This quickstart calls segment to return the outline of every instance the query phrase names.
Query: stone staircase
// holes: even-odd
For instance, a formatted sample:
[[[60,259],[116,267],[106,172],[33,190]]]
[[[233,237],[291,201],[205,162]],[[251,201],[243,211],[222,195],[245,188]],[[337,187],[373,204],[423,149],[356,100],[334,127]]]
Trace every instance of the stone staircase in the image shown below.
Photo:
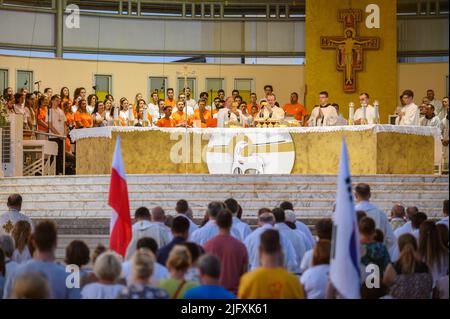
[[[254,222],[258,209],[264,207],[273,208],[285,200],[291,201],[294,205],[297,217],[309,225],[313,225],[316,219],[331,215],[336,193],[336,175],[253,175],[249,176],[223,175],[128,175],[127,180],[132,215],[136,208],[143,206],[149,207],[162,206],[168,214],[173,214],[176,201],[182,198],[188,200],[196,219],[201,219],[209,202],[215,200],[224,200],[230,197],[235,198],[243,208],[243,218],[250,223]],[[23,212],[35,220],[51,219],[57,221],[60,237],[58,255],[62,257],[66,244],[74,239],[84,239],[92,249],[99,242],[107,244],[109,221],[111,210],[107,203],[110,175],[91,176],[25,177],[0,179],[0,207],[6,207],[6,199],[10,193],[20,193],[24,197]],[[448,199],[449,181],[448,176],[432,175],[378,175],[352,177],[352,183],[365,182],[371,184],[373,202],[388,213],[395,202],[408,206],[416,206],[432,218],[439,218],[442,213],[442,200]]]

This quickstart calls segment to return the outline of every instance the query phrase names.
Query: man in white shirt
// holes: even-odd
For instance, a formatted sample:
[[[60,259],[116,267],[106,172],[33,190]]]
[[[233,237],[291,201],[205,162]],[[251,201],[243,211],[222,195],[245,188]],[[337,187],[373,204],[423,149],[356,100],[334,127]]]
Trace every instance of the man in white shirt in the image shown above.
[[[370,185],[363,183],[359,183],[355,188],[355,198],[356,200],[355,211],[359,211],[358,210],[366,212],[367,216],[371,218],[375,221],[376,227],[382,231],[384,235],[384,243],[389,252],[397,245],[396,239],[393,232],[392,227],[385,212],[384,212],[374,205],[369,202],[371,195]]]
[[[311,113],[311,115],[308,121],[308,126],[312,127],[313,126],[334,126],[337,124],[338,116],[336,110],[332,105],[328,103],[328,96],[329,98],[328,92],[324,91],[319,93],[319,105],[314,107]]]
[[[250,234],[246,238],[244,242],[248,252],[249,260],[249,271],[253,270],[260,266],[259,249],[261,235],[265,230],[269,229],[273,229],[273,225],[275,224],[275,217],[270,213],[265,212],[258,216],[258,227]],[[291,243],[288,239],[284,234],[280,232],[280,243],[283,251],[284,261],[284,265],[289,271],[294,272],[298,272],[298,267],[296,254],[294,249]]]
[[[342,113],[339,113],[339,104],[335,103],[330,104],[335,108],[338,115],[337,121],[336,122],[336,126],[344,126],[348,124],[348,121],[344,118]]]
[[[194,242],[201,246],[209,240],[216,236],[219,232],[219,228],[217,225],[215,220],[220,211],[226,209],[225,205],[224,203],[216,201],[209,203],[207,210],[207,214],[209,221],[203,226],[194,231],[190,237],[190,241]],[[236,227],[232,226],[230,233],[235,239],[240,239],[240,234]]]
[[[285,113],[283,109],[275,104],[276,100],[276,96],[272,93],[270,93],[267,97],[267,104],[262,107],[257,116],[259,118],[269,119],[280,120],[284,119],[285,115]]]
[[[139,207],[135,213],[135,222],[132,227],[132,238],[127,248],[125,259],[129,260],[135,252],[138,240],[145,237],[153,238],[157,243],[159,248],[168,244],[172,239],[171,230],[163,224],[165,216],[164,210],[160,207],[155,207],[152,211],[151,216],[149,210],[145,207]]]
[[[296,219],[294,223],[295,223],[297,229],[303,233],[306,237],[309,243],[309,246],[312,247],[315,245],[315,239],[310,230],[309,227],[302,222]],[[284,210],[286,214],[290,212],[294,213],[295,215],[294,208],[294,207],[292,203],[288,201],[285,201],[280,204],[280,208]]]
[[[292,244],[296,253],[297,263],[300,266],[303,257],[306,252],[306,244],[302,238],[298,233],[298,232],[290,228],[285,222],[285,213],[283,209],[279,208],[272,209],[272,213],[275,217],[275,221],[276,223],[274,227],[282,234],[284,234]]]
[[[435,127],[440,129],[441,127],[441,121],[438,116],[435,115],[435,110],[433,105],[432,104],[428,104],[426,105],[425,106],[425,115],[420,121],[420,126],[426,126]]]
[[[239,106],[237,102],[233,102],[230,104],[226,104],[226,106],[225,107],[220,109],[217,113],[213,115],[213,118],[217,118],[217,127],[224,127],[226,122],[230,122],[239,123],[241,122],[242,112],[238,108]]]
[[[366,124],[372,124],[376,123],[376,115],[375,108],[371,105],[369,103],[369,94],[367,93],[361,93],[359,97],[360,105],[360,107],[355,111],[354,116],[354,124],[357,125],[363,124],[364,119]]]
[[[413,215],[419,212],[417,207],[413,206],[411,207],[407,207],[406,212],[406,216],[407,220],[406,223],[396,229],[395,228],[394,234],[397,239],[402,235],[406,233],[411,233],[412,231],[411,219]]]
[[[239,210],[239,206],[238,202],[234,199],[230,198],[224,201],[225,206],[226,205],[227,209],[229,209],[232,214],[232,227],[235,227],[239,232],[240,236],[240,240],[243,242],[247,236],[251,233],[251,230],[248,224],[240,220],[237,216],[238,210]]]
[[[427,97],[429,101],[430,102],[428,103],[433,105],[435,110],[435,114],[438,115],[441,111],[443,106],[441,102],[437,98],[436,100],[434,90],[430,89],[428,89],[427,92]]]
[[[33,230],[33,224],[31,218],[20,212],[22,205],[22,198],[20,194],[13,194],[8,197],[7,202],[8,212],[3,213],[0,217],[0,235],[4,234],[11,235],[12,230],[17,222],[22,220],[26,221],[30,224]]]
[[[156,123],[161,117],[161,113],[159,107],[159,99],[158,94],[157,92],[153,92],[151,95],[151,100],[149,104],[148,103],[148,108],[147,110],[149,113],[151,115],[153,124],[156,125]]]
[[[330,240],[331,242],[332,237],[333,223],[331,219],[329,218],[325,218],[321,219],[317,222],[316,227],[317,236],[319,240]],[[300,266],[301,273],[312,267],[313,255],[313,253],[314,249],[310,249],[305,253]]]
[[[436,224],[443,224],[447,226],[448,229],[449,227],[449,200],[447,199],[448,200],[444,200],[443,205],[443,212],[444,218],[443,218]]]
[[[403,106],[396,120],[396,125],[419,126],[419,118],[420,114],[418,106],[413,101],[414,94],[412,90],[406,90],[401,94],[402,102]]]
[[[180,199],[176,204],[175,211],[177,212],[177,216],[182,216],[186,218],[189,222],[190,226],[189,227],[189,236],[196,230],[199,228],[198,225],[193,222],[192,219],[187,216],[189,210],[189,206],[187,201],[183,199]]]
[[[191,98],[191,91],[190,87],[187,87],[185,90],[186,103],[185,104],[188,108],[191,107],[193,109],[195,109],[197,104],[195,100]]]
[[[444,97],[442,100],[442,108],[440,112],[438,114],[436,111],[436,113],[442,121],[446,116],[447,116],[449,107],[449,99],[448,97]]]

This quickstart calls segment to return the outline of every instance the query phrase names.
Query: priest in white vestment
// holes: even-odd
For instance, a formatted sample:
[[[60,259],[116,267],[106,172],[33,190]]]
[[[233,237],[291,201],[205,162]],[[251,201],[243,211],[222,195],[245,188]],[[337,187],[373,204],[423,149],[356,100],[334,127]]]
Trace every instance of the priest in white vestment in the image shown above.
[[[403,105],[400,111],[399,115],[396,120],[396,125],[415,126],[420,126],[419,119],[420,114],[418,106],[413,102],[414,93],[410,90],[406,90],[401,94]]]
[[[437,115],[436,117],[434,110],[434,106],[431,104],[427,104],[425,107],[425,115],[420,121],[420,126],[426,126],[435,127],[440,129],[441,127],[441,121]]]
[[[269,119],[280,120],[284,119],[285,115],[285,113],[283,109],[275,104],[276,100],[276,98],[274,94],[269,94],[267,97],[267,104],[262,104],[262,108],[261,109],[258,113],[256,117],[259,118]]]
[[[328,103],[328,94],[325,90],[319,94],[319,99],[320,105],[313,108],[311,115],[308,121],[308,126],[336,126],[338,119],[338,115],[336,109],[332,105]]]
[[[377,116],[376,112],[375,107],[369,104],[369,95],[366,93],[361,93],[359,98],[360,102],[360,107],[355,111],[354,116],[354,124],[357,125],[362,125],[364,119],[367,124],[375,124],[376,122]]]

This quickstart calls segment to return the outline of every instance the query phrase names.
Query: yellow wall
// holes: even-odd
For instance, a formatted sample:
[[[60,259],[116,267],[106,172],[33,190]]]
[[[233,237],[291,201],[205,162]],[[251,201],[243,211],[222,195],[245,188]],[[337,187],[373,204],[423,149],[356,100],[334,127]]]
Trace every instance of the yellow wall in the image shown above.
[[[168,76],[168,87],[172,87],[177,91],[177,71],[183,71],[184,64],[172,63],[168,64],[152,63],[110,62],[98,62],[94,61],[42,58],[31,58],[0,56],[0,68],[9,68],[9,85],[15,89],[15,74],[17,69],[22,70],[34,70],[34,80],[42,80],[41,91],[46,87],[53,87],[54,93],[63,86],[69,87],[72,96],[75,88],[82,86],[87,89],[87,94],[91,93],[95,74],[112,74],[112,91],[115,99],[125,96],[132,102],[137,92],[142,93],[145,99],[149,99],[148,84],[148,76]],[[195,70],[197,81],[197,87],[195,99],[198,99],[198,94],[206,89],[205,79],[209,77],[214,78],[225,78],[226,95],[231,95],[235,78],[253,78],[256,92],[259,99],[264,96],[263,88],[265,84],[272,84],[280,104],[289,103],[290,93],[294,91],[299,92],[300,100],[303,101],[304,87],[304,65],[226,65],[204,64],[187,64],[189,71]]]
[[[65,60],[41,58],[31,58],[0,56],[0,69],[9,69],[9,86],[15,87],[15,71],[29,68],[34,71],[34,80],[42,80],[41,90],[48,86],[58,90],[64,85],[68,86],[73,94],[74,89],[79,86],[86,87],[89,94],[93,81],[93,75],[97,73],[113,74],[113,93],[116,98],[124,96],[132,100],[137,92],[146,93],[148,85],[147,80],[148,76],[167,76],[169,80],[169,86],[176,88],[176,72],[182,69],[184,65],[176,64],[164,64],[164,70],[162,64],[118,62],[99,62],[97,71],[97,65],[96,61]],[[263,86],[271,83],[274,87],[279,101],[283,104],[289,99],[289,93],[295,90],[300,94],[300,100],[303,100],[305,77],[305,66],[301,65],[289,66],[263,65],[237,65],[189,64],[189,68],[196,71],[198,93],[205,88],[205,77],[224,77],[226,81],[226,90],[229,95],[234,87],[234,78],[241,77],[250,77],[255,79],[256,91],[259,97],[263,97]],[[445,77],[448,73],[449,63],[402,63],[395,66],[398,71],[397,90],[393,99],[386,104],[392,106],[386,108],[382,121],[387,122],[388,114],[393,113],[398,102],[398,97],[403,89],[412,89],[416,96],[415,100],[418,104],[428,88],[434,88],[437,98],[442,98],[445,94]],[[345,105],[349,102],[345,96],[340,98],[332,95],[330,101]],[[315,98],[307,107],[309,111],[316,102]],[[374,95],[371,90],[367,90],[369,94]],[[324,87],[330,91],[329,86]],[[342,111],[346,111],[344,106]]]
[[[359,103],[359,92],[368,92],[373,99],[379,100],[381,121],[385,123],[391,109],[395,108],[397,93],[397,43],[396,0],[363,0],[353,1],[331,0],[315,0],[306,2],[306,63],[307,103],[309,108],[318,102],[319,91],[327,90],[330,96],[330,103],[337,101],[340,105],[340,110],[347,118],[349,102]],[[336,71],[336,50],[324,49],[320,48],[320,36],[344,36],[343,24],[337,20],[338,9],[354,8],[363,10],[362,21],[357,24],[357,35],[362,36],[375,36],[381,38],[379,50],[364,50],[363,70],[356,72],[356,81],[357,88],[355,93],[344,93],[343,88],[343,71]],[[380,8],[380,28],[368,29],[365,25],[366,16],[365,9],[368,4],[377,4]]]
[[[437,98],[440,99],[447,94],[446,89],[445,77],[449,75],[449,67],[448,63],[403,63],[398,65],[399,80],[398,81],[398,97],[404,89],[412,89],[416,97],[414,97],[416,104],[421,103],[422,99],[426,94],[426,89],[433,89]]]

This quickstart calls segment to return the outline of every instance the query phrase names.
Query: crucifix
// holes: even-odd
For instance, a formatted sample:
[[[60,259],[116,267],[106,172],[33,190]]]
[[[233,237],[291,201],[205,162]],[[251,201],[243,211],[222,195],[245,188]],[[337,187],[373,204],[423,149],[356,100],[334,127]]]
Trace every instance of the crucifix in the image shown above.
[[[189,137],[187,130],[188,126],[188,108],[186,100],[186,98],[184,102],[185,122],[185,153],[184,151],[185,156],[184,160],[185,164],[185,173],[187,173],[187,164],[190,158],[189,145],[188,141]],[[195,71],[188,71],[188,66],[184,64],[183,71],[178,71],[176,72],[178,76],[182,76],[184,79],[184,85],[183,92],[186,97],[186,93],[188,86],[188,82],[187,80],[189,76],[191,76],[195,75]]]
[[[362,10],[358,9],[345,9],[339,10],[338,19],[339,22],[343,23],[344,32],[344,36],[320,36],[320,47],[323,49],[336,49],[336,66],[338,71],[344,71],[344,92],[350,93],[356,91],[356,71],[361,71],[363,68],[363,57],[364,49],[379,49],[380,43],[380,37],[361,37],[357,36],[357,23],[361,22],[362,14]]]

